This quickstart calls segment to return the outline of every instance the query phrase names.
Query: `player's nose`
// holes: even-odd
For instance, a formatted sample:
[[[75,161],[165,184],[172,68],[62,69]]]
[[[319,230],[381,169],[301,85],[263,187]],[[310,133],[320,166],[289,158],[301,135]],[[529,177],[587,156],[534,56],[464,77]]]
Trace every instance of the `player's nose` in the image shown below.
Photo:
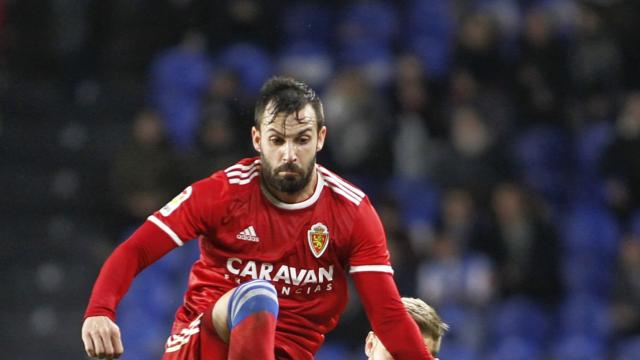
[[[289,141],[285,143],[286,144],[282,147],[283,155],[283,159],[282,159],[284,163],[295,162],[297,162],[297,156],[295,151],[295,147],[293,143]]]

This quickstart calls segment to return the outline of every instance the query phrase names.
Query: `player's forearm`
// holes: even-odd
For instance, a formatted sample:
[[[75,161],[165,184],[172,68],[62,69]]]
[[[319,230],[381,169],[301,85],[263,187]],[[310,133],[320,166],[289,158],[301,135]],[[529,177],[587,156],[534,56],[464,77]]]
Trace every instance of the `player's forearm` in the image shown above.
[[[420,332],[416,324],[405,309],[391,274],[378,272],[361,272],[353,274],[353,279],[374,332],[380,339],[386,348],[396,360],[411,359],[423,359],[434,360],[426,349]]]
[[[115,310],[117,305],[129,288],[136,275],[145,268],[177,246],[166,233],[161,230],[154,224],[146,221],[132,236],[119,246],[115,250],[105,262],[95,283],[86,313],[84,317],[102,315],[110,318],[115,321]]]

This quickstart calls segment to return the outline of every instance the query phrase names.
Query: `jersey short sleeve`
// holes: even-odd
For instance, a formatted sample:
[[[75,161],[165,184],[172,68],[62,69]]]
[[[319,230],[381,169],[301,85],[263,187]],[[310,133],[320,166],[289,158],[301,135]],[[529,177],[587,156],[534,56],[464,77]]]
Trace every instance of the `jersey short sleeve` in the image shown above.
[[[153,223],[170,236],[175,243],[180,246],[185,242],[198,236],[206,232],[211,227],[213,216],[213,211],[216,203],[220,201],[223,193],[225,184],[224,175],[220,173],[217,173],[208,178],[197,182],[189,186],[176,196],[163,207],[147,218],[147,220]]]
[[[366,271],[384,272],[393,274],[386,242],[386,236],[381,222],[378,215],[367,197],[366,197],[358,207],[358,212],[355,219],[351,237],[351,252],[349,257],[350,273]]]

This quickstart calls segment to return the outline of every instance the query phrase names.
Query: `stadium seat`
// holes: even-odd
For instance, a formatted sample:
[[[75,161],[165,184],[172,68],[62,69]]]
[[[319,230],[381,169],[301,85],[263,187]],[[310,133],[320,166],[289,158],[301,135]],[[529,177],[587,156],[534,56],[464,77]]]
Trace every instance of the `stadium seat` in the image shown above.
[[[299,41],[286,46],[280,53],[277,60],[277,64],[280,72],[289,75],[306,82],[319,92],[321,92],[332,73],[333,69],[333,60],[327,48],[308,41]]]
[[[340,48],[338,56],[339,61],[342,66],[359,68],[362,72],[367,80],[375,87],[380,87],[387,84],[393,74],[394,59],[390,46],[372,39],[359,39],[351,41]]]
[[[218,54],[217,59],[219,66],[232,70],[239,75],[243,90],[247,91],[247,96],[253,96],[257,94],[262,84],[267,78],[271,76],[273,67],[270,55],[262,48],[256,44],[248,43],[235,43],[224,49]]]
[[[388,3],[381,1],[369,1],[365,2],[359,2],[346,7],[340,15],[337,27],[341,45],[345,46],[361,40],[367,39],[385,45],[390,45],[394,37],[397,33],[399,20],[398,21],[396,8]]]
[[[560,333],[564,334],[563,338],[568,338],[580,335],[581,336],[592,337],[597,339],[601,339],[608,335],[611,327],[610,320],[608,316],[607,304],[604,300],[588,295],[583,294],[579,295],[571,295],[558,307],[558,320]]]
[[[575,150],[577,168],[573,180],[574,186],[572,190],[572,198],[579,199],[579,201],[587,201],[596,202],[602,204],[605,196],[604,191],[604,186],[600,174],[600,164],[603,154],[613,135],[613,126],[609,123],[603,122],[593,124],[585,125],[583,129],[577,134],[574,146]]]
[[[633,235],[638,236],[640,237],[640,209],[635,211],[633,215],[631,217],[629,223],[629,230]]]
[[[282,16],[283,36],[283,44],[290,44],[303,41],[307,41],[323,47],[329,47],[333,24],[332,20],[334,17],[330,10],[324,5],[318,2],[302,2],[286,7]]]
[[[603,299],[607,298],[612,285],[614,268],[611,266],[602,266],[602,259],[597,254],[578,254],[574,255],[566,255],[561,265],[561,275],[563,283],[568,292],[572,294],[578,295],[582,294],[597,297]]]
[[[315,360],[326,360],[341,359],[345,359],[349,358],[349,352],[347,347],[339,342],[335,342],[327,341],[322,345],[320,349],[315,355]],[[363,338],[367,335],[363,335]],[[364,351],[361,352],[364,353]]]
[[[527,337],[509,336],[499,340],[494,349],[490,351],[490,353],[487,357],[488,360],[535,360],[540,358],[541,347],[531,341]]]
[[[544,344],[547,340],[550,334],[551,327],[550,316],[540,305],[525,297],[514,297],[505,300],[494,307],[489,323],[491,338],[495,341],[508,338],[512,336],[518,338],[525,339],[537,346]]]
[[[619,227],[616,221],[606,208],[592,204],[579,204],[570,210],[562,225],[562,239],[564,248],[570,256],[584,254],[597,256],[600,264],[604,266],[611,265],[616,258],[620,233]]]
[[[405,223],[408,224],[426,222],[431,223],[435,222],[439,213],[439,193],[437,188],[428,182],[395,178],[390,181],[387,187],[390,194],[392,194],[401,206],[401,214]]]
[[[438,357],[440,359],[473,360],[480,359],[480,358],[476,351],[472,348],[467,346],[448,339],[446,334],[442,344]]]
[[[561,338],[553,348],[552,351],[551,358],[555,360],[581,360],[602,359],[606,358],[604,348],[603,339],[578,335]]]
[[[635,336],[625,340],[619,343],[616,347],[616,351],[615,360],[634,360],[638,358],[638,354],[640,354],[640,336]]]
[[[561,129],[550,126],[541,126],[526,131],[517,139],[514,147],[515,161],[518,167],[519,173],[523,181],[545,197],[549,201],[556,206],[563,203],[567,192],[567,177],[571,173],[569,143],[565,133]]]
[[[448,71],[454,26],[452,16],[452,12],[449,1],[441,0],[413,0],[407,5],[406,12],[407,21],[403,26],[406,50],[417,55],[422,61],[430,77],[438,78],[444,76]]]

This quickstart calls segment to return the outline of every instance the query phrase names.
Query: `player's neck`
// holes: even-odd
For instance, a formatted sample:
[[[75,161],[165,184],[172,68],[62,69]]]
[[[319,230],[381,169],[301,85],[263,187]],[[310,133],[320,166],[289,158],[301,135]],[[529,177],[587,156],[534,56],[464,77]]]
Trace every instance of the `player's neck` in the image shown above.
[[[310,198],[314,193],[316,189],[318,178],[317,170],[315,168],[312,172],[311,178],[307,185],[303,189],[296,193],[291,193],[281,192],[265,184],[266,185],[262,188],[267,191],[274,197],[278,200],[284,203],[291,204],[299,203],[304,201]]]

